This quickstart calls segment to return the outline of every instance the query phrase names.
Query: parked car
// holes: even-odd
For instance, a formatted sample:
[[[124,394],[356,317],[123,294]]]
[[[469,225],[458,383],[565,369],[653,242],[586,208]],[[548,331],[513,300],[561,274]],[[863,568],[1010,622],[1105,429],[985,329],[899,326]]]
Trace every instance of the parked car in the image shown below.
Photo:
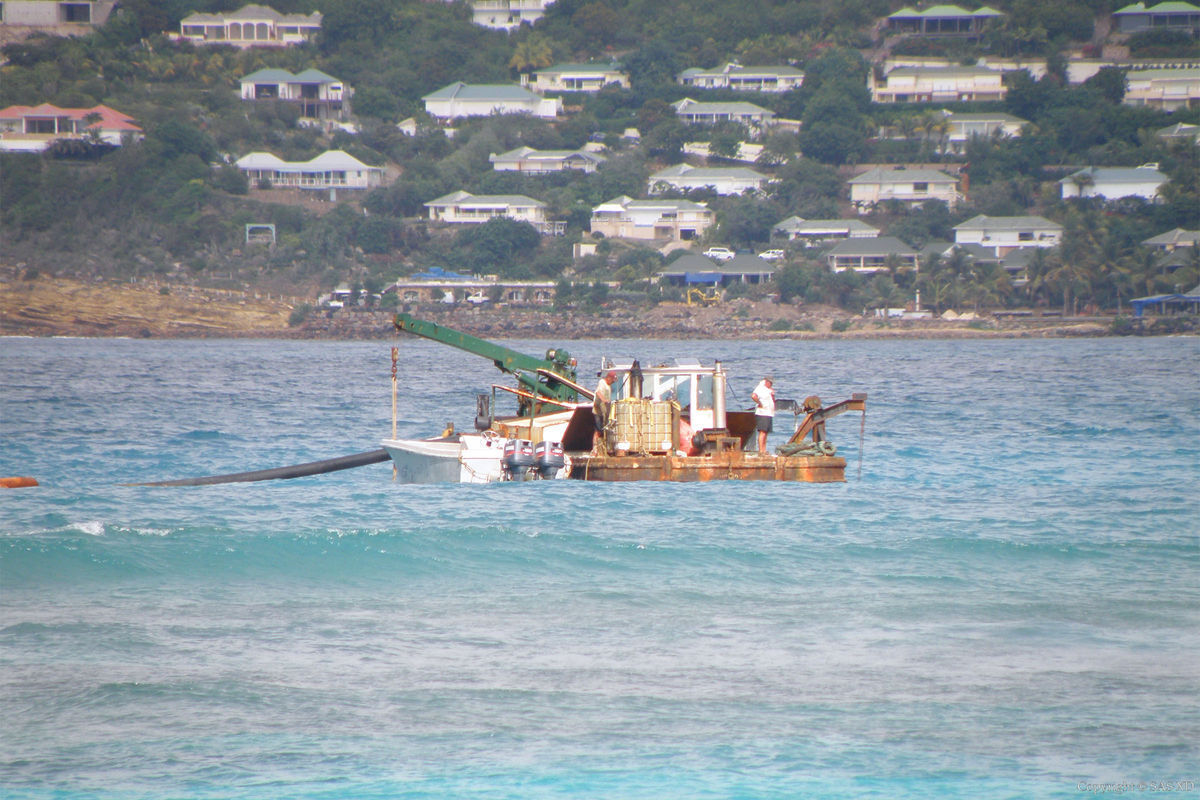
[[[709,258],[719,261],[726,261],[735,257],[735,253],[727,247],[714,246],[703,251],[703,255]]]
[[[776,261],[785,258],[785,251],[781,249],[769,249],[758,254],[758,257],[767,261]]]
[[[483,290],[479,290],[465,297],[467,302],[473,305],[480,305],[489,303],[490,299]]]

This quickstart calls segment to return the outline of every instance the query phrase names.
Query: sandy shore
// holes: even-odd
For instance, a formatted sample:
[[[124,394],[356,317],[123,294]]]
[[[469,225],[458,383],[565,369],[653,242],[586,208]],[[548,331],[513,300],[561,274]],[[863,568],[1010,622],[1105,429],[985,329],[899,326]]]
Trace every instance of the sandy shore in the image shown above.
[[[547,338],[565,340],[604,338],[714,338],[718,339],[1013,338],[1092,337],[1114,334],[1113,317],[1062,317],[1058,316],[996,317],[985,315],[973,319],[891,320],[857,316],[826,306],[782,304],[740,299],[708,308],[668,302],[651,308],[617,306],[596,311],[513,308],[435,307],[411,309],[414,314],[484,338]],[[124,283],[89,283],[66,277],[40,277],[28,281],[10,271],[0,273],[0,335],[162,338],[388,339],[393,335],[392,312],[350,310],[311,313],[302,323],[289,324],[297,302],[248,292]],[[1150,319],[1132,333],[1166,332],[1166,327]],[[1194,317],[1190,328],[1174,323],[1169,332],[1198,332]]]

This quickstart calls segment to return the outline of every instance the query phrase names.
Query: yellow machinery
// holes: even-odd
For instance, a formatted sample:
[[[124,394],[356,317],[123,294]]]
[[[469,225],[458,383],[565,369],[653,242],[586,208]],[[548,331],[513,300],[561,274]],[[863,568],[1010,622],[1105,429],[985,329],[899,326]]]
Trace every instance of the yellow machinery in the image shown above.
[[[721,299],[719,290],[715,286],[708,289],[697,287],[689,288],[687,294],[687,302],[688,306],[697,305],[706,307],[715,305],[719,303]]]

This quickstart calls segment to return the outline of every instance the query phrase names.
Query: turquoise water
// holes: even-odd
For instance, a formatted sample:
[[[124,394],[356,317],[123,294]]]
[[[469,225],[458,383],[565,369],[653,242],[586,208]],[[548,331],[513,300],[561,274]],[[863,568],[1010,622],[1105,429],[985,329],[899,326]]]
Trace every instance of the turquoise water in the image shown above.
[[[849,461],[848,484],[392,485],[387,464],[292,481],[171,489],[120,484],[272,467],[374,449],[391,428],[389,343],[0,340],[0,475],[34,475],[42,487],[0,492],[0,796],[7,798],[1077,798],[1099,783],[1200,780],[1200,339],[1168,338],[972,342],[512,342],[529,354],[564,343],[592,370],[602,356],[721,358],[742,405],[761,374],[773,373],[780,396],[870,394],[862,448],[856,413],[831,421],[828,432]],[[501,378],[490,363],[431,343],[401,342],[400,436],[434,435],[448,420],[469,428],[475,392]],[[771,444],[782,443],[793,419],[780,414]]]

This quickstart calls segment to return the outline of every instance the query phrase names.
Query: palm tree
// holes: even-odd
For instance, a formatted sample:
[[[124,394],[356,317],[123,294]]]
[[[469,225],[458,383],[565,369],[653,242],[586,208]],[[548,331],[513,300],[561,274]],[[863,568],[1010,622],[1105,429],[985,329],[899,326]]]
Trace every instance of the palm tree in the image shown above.
[[[553,62],[553,49],[549,39],[539,32],[532,32],[522,41],[517,43],[508,66],[520,73],[527,73],[542,68],[549,67]]]

